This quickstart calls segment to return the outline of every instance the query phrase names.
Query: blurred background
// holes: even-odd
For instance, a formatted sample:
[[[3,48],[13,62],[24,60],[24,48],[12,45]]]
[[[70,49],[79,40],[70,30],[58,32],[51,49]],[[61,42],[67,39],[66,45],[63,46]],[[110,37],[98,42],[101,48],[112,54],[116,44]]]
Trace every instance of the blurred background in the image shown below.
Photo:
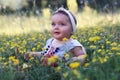
[[[86,6],[89,6],[91,8],[97,10],[95,11],[99,11],[106,12],[115,11],[119,9],[120,9],[120,0],[0,0],[0,14],[12,14],[18,12],[20,12],[22,14],[26,14],[28,17],[30,14],[30,12],[33,12],[34,15],[38,15],[43,12],[41,11],[45,8],[49,8],[51,11],[56,9],[62,6],[63,7],[69,9],[70,5],[71,6],[75,8],[74,9],[80,11]],[[74,5],[74,1],[75,3],[75,5]],[[74,6],[77,6],[75,7]]]
[[[64,8],[68,9],[74,13],[78,19],[78,27],[94,26],[93,25],[93,24],[100,23],[100,21],[106,21],[106,18],[114,20],[114,19],[118,21],[120,20],[119,18],[120,0],[0,0],[0,28],[1,32],[0,33],[11,34],[17,34],[25,32],[36,31],[43,31],[45,30],[43,29],[48,29],[50,22],[50,16],[53,11],[60,7],[64,7]],[[105,16],[108,15],[109,15],[109,17]],[[38,27],[42,27],[42,29],[40,28]],[[44,25],[44,28],[43,27]]]

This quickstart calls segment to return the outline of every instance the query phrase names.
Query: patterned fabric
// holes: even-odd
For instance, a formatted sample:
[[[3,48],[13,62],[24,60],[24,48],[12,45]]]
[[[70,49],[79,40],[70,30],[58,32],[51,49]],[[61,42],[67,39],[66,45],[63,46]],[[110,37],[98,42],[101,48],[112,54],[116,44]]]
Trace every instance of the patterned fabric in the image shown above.
[[[52,45],[52,40],[53,42],[54,38],[51,38],[47,40],[45,48],[47,49],[43,51],[43,54],[48,57],[55,55],[60,56],[58,57],[63,58],[66,53],[70,52],[70,50],[78,46],[81,46],[84,53],[85,55],[86,53],[86,52],[83,46],[82,47],[82,43],[81,45],[77,40],[72,39],[69,41],[65,42],[65,44],[59,47],[56,47],[56,48],[50,45]]]

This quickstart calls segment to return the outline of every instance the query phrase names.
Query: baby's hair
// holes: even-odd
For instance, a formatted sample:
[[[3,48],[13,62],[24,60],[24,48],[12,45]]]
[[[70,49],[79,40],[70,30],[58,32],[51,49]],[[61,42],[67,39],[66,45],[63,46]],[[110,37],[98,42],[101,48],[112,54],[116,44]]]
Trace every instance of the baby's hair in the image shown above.
[[[71,23],[71,21],[68,14],[65,12],[61,10],[58,11],[53,13],[52,15],[54,15],[58,13],[61,13],[66,15],[66,17],[67,15],[70,21]],[[69,11],[69,12],[72,16],[74,19],[76,25],[77,25],[77,21],[74,15]]]

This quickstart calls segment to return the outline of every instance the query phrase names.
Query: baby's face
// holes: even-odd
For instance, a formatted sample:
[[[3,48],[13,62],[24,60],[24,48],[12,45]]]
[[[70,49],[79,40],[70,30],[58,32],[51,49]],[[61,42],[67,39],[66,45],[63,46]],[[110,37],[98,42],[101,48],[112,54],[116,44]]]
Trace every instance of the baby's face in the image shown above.
[[[70,38],[70,37],[73,32],[70,20],[69,20],[68,16],[62,13],[56,13],[58,14],[54,14],[52,17],[52,18],[51,22],[52,20],[51,24],[52,28],[51,26],[51,32],[53,37],[59,40],[62,40],[64,38]]]

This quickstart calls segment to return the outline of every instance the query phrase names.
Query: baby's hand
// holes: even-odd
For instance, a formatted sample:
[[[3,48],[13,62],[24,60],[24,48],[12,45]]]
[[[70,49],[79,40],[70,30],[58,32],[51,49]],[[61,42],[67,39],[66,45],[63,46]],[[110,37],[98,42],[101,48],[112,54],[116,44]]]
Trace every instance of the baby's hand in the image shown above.
[[[26,52],[24,56],[24,59],[27,60],[28,60],[32,57],[41,57],[42,53],[41,55],[41,52]]]
[[[31,59],[30,58],[30,52],[26,52],[24,55],[24,59],[27,60]]]

